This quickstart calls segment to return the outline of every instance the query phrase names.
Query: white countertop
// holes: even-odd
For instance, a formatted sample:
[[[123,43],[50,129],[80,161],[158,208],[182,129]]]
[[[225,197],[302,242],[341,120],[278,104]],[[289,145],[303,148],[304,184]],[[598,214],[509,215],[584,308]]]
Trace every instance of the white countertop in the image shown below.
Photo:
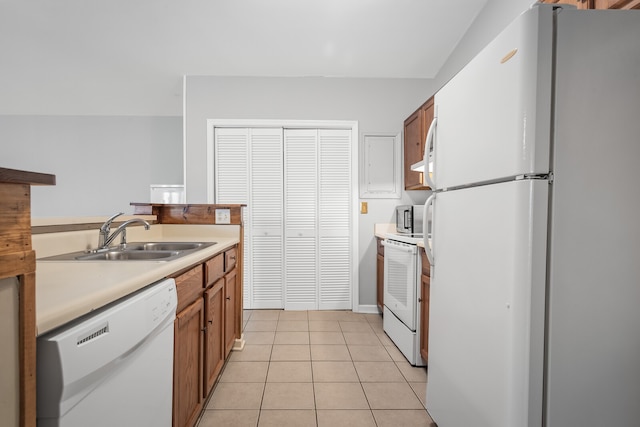
[[[153,225],[154,233],[145,234],[141,231],[129,233],[129,241],[196,241],[201,242],[214,241],[218,243],[172,261],[36,261],[36,317],[37,335],[42,334],[90,312],[190,266],[207,259],[239,242],[238,226]],[[53,255],[51,248],[53,236],[47,236],[39,239],[47,242],[35,242],[39,238],[34,235],[34,245],[37,257]],[[65,249],[57,253],[64,253],[84,249],[61,245]],[[92,235],[97,236],[97,231],[91,231]],[[63,240],[65,235],[58,238]]]
[[[386,234],[395,232],[396,230],[396,225],[393,223],[377,223],[379,224],[374,224],[374,236],[378,238],[382,238],[382,239],[386,238]]]

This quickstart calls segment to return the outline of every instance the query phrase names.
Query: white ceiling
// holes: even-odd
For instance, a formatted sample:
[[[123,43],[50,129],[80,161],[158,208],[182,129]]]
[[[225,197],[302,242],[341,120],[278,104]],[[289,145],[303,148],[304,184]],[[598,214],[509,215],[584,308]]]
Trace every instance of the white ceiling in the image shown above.
[[[120,108],[124,114],[181,114],[182,75],[243,76],[318,76],[384,78],[433,78],[441,67],[487,0],[117,0],[0,0],[0,114],[102,114],[108,108]]]

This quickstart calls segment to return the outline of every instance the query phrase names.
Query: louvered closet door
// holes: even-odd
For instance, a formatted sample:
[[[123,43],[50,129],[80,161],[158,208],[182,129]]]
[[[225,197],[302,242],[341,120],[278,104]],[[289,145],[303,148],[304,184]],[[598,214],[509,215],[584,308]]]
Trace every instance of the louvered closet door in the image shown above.
[[[318,195],[317,190],[317,130],[301,129],[286,129],[284,134],[285,178],[285,309],[290,310],[318,309],[317,270],[317,217],[318,213],[317,204]]]
[[[215,202],[219,204],[249,204],[248,184],[249,180],[249,129],[243,128],[214,128],[214,134]],[[251,236],[249,232],[251,227],[250,207],[243,209],[243,222],[245,228],[243,258],[243,307],[252,308],[252,289],[250,285],[252,281],[251,244]]]
[[[249,205],[251,212],[251,257],[253,265],[252,284],[252,308],[265,308],[280,309],[284,307],[283,298],[283,132],[282,128],[274,129],[267,129],[251,128],[249,132],[249,137],[250,166]]]
[[[319,234],[319,294],[318,309],[351,309],[351,276],[351,249],[352,229],[350,212],[352,195],[351,182],[351,130],[319,130],[319,159],[318,166],[319,204],[318,226]]]

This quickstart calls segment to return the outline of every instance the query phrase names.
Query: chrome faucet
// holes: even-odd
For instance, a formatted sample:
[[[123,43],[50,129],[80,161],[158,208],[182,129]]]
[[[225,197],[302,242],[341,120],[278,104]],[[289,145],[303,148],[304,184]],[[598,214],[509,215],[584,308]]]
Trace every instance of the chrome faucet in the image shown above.
[[[99,230],[99,235],[98,250],[107,248],[120,233],[121,235],[121,240],[120,245],[124,247],[126,244],[126,227],[133,223],[142,223],[147,231],[151,225],[146,221],[140,218],[134,218],[126,221],[119,225],[117,229],[110,235],[110,228],[112,223],[118,216],[123,215],[123,212],[119,212],[108,219],[102,225]]]

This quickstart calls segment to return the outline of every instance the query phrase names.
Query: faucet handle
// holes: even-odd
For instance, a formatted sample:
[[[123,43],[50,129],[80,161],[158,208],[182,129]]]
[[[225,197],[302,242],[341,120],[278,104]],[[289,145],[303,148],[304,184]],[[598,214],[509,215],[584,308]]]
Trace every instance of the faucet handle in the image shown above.
[[[111,223],[118,217],[124,214],[124,212],[120,212],[113,215],[103,223],[103,224],[100,228],[101,231],[108,231],[110,228]]]

